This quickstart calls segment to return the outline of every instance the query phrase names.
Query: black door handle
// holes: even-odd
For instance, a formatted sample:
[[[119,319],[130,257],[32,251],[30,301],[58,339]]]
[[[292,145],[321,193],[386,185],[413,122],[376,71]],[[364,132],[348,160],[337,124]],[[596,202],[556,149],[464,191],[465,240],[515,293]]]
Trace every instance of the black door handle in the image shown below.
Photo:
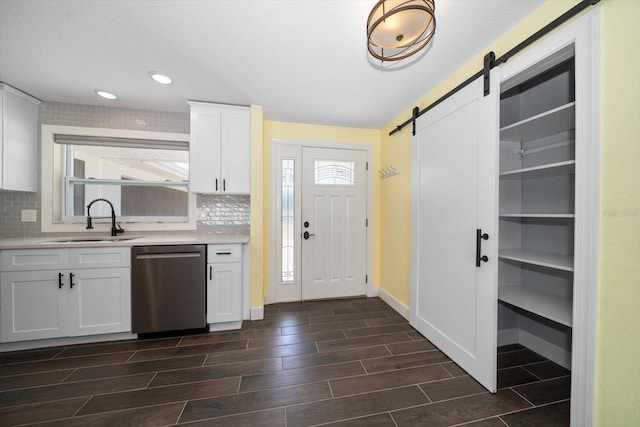
[[[489,235],[485,233],[483,234],[481,230],[482,229],[477,229],[476,236],[476,267],[480,267],[482,261],[483,262],[488,262],[489,258],[485,255],[481,257],[481,241],[483,240],[487,240],[489,239]]]
[[[311,236],[315,236],[315,234],[312,234],[307,231],[306,230],[303,234],[303,238],[306,240],[308,240]]]
[[[63,287],[62,279],[64,275],[62,274],[64,273],[58,273],[59,290],[60,289]]]
[[[74,274],[72,273],[69,274],[70,278],[70,288],[71,290],[74,286],[73,280]]]

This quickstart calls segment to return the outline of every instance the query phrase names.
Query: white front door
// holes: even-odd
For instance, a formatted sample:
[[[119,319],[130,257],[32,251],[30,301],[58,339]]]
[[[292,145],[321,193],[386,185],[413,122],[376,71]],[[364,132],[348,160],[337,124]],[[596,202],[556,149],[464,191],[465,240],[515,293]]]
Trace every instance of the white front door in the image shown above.
[[[497,158],[497,144],[498,78],[494,71],[491,79],[493,84],[491,96],[483,97],[483,79],[480,78],[419,118],[416,124],[417,132],[412,141],[412,281],[411,324],[490,391],[496,391],[497,281],[497,178],[495,174]],[[482,246],[481,255],[488,255],[488,260],[477,265],[477,229],[487,234],[488,240],[479,239]]]
[[[301,299],[333,298],[366,294],[366,200],[367,194],[366,151],[354,150],[303,147],[302,152],[302,168],[301,263]]]

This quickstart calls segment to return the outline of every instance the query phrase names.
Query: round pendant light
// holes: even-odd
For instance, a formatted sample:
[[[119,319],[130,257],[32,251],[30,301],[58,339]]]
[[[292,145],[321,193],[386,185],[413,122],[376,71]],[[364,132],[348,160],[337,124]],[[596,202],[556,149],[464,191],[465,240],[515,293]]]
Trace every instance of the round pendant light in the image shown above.
[[[379,0],[370,12],[367,22],[368,52],[375,58],[381,61],[397,61],[410,57],[425,47],[433,37],[436,28],[435,9],[434,0]]]

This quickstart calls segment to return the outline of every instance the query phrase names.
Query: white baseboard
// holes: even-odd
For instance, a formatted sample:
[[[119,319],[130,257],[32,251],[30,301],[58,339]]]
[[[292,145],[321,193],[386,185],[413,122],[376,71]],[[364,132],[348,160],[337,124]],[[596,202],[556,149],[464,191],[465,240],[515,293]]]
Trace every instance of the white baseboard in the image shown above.
[[[379,288],[376,287],[370,284],[368,286],[367,284],[366,296],[369,297],[375,297],[379,296]]]
[[[515,328],[510,329],[498,330],[497,341],[497,346],[503,346],[515,344],[519,343],[519,329]]]
[[[383,289],[380,288],[378,292],[378,296],[385,302],[389,305],[402,316],[406,319],[410,318],[409,317],[409,307],[404,304]]]
[[[277,302],[272,293],[269,293],[264,295],[264,305],[268,305],[273,304]]]
[[[571,370],[571,351],[566,350],[523,330],[519,330],[519,343],[565,368]]]
[[[264,306],[261,306],[257,307],[252,307],[251,310],[251,315],[250,320],[263,320],[264,318]]]
[[[502,346],[514,344],[520,344],[525,347],[568,369],[571,369],[571,351],[566,350],[524,330],[517,328],[498,330],[497,343],[498,346]]]

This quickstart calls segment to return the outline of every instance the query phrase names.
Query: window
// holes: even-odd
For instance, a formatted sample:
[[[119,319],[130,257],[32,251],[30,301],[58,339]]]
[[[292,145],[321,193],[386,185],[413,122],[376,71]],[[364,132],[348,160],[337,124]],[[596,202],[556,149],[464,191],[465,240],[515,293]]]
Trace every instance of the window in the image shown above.
[[[346,185],[348,186],[355,185],[355,162],[343,161],[319,160],[315,160],[315,184],[322,185]]]
[[[86,216],[86,204],[97,198],[106,198],[112,202],[117,214],[125,221],[186,219],[188,214],[188,175],[189,171],[188,144],[183,142],[176,142],[140,140],[129,140],[110,138],[93,138],[56,134],[53,141],[62,145],[63,154],[61,167],[64,171],[65,189],[63,195],[64,219],[71,220]],[[108,207],[96,205],[96,209],[105,209]]]
[[[281,246],[282,254],[281,283],[295,282],[295,269],[294,265],[295,261],[295,186],[295,159],[283,159],[281,166],[282,170],[281,197]]]
[[[189,192],[189,166],[188,135],[105,129],[50,126],[44,125],[43,130],[43,159],[51,159],[51,168],[44,167],[49,161],[43,161],[42,187],[43,191],[43,231],[81,231],[86,224],[87,204],[98,198],[105,198],[113,204],[118,221],[127,224],[126,230],[177,229],[196,229],[193,214],[195,199]],[[98,203],[91,207],[91,217],[110,216],[110,209],[107,203]],[[170,224],[170,228],[161,225]]]

